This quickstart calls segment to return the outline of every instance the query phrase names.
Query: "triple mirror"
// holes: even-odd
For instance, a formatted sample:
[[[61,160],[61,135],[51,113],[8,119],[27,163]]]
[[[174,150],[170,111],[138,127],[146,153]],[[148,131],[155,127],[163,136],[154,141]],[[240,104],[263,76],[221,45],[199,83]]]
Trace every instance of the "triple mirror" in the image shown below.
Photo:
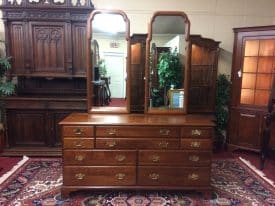
[[[146,56],[147,62],[146,66],[145,103],[145,112],[150,113],[186,113],[187,109],[187,79],[189,64],[189,53],[190,49],[188,44],[190,23],[185,13],[173,11],[158,11],[160,12],[155,12],[150,22],[149,27],[146,49]]]
[[[129,87],[130,82],[126,75],[129,74],[130,44],[129,41],[129,20],[124,12],[117,10],[94,10],[90,15],[87,22],[87,38],[88,42],[87,51],[87,83],[88,113],[129,113]]]

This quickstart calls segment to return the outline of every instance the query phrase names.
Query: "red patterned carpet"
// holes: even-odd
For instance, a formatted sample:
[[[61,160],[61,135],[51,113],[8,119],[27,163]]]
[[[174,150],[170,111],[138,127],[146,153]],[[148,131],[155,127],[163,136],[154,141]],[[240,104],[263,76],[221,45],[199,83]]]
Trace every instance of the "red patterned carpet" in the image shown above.
[[[275,205],[275,189],[274,184],[268,183],[264,180],[239,159],[218,159],[213,161],[212,168],[212,185],[214,190],[212,199],[204,199],[200,193],[192,192],[170,192],[166,191],[156,192],[130,192],[108,191],[97,193],[93,191],[82,191],[73,193],[70,198],[64,199],[60,199],[60,187],[62,184],[62,161],[60,158],[36,159],[31,158],[11,176],[4,182],[0,185],[0,206],[11,205],[11,206],[30,205],[35,205],[39,206],[46,205],[71,205],[75,206],[79,205],[90,206],[158,206],[208,205]]]

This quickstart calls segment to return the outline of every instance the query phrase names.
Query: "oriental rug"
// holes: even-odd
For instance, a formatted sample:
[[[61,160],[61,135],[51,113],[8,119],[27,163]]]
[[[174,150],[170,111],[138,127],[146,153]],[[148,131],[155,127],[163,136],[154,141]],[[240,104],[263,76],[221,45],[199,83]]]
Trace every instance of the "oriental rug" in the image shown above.
[[[55,205],[59,206],[63,205],[84,206],[187,206],[199,206],[203,205],[207,206],[216,205],[233,205],[262,206],[275,205],[275,191],[274,182],[262,178],[262,174],[256,172],[245,160],[237,159],[232,159],[214,160],[212,164],[212,175],[211,180],[213,188],[213,196],[205,200],[201,193],[189,191],[190,192],[178,191],[149,191],[145,192],[127,191],[103,191],[99,192],[91,191],[78,191],[71,194],[69,198],[62,199],[60,195],[60,188],[62,184],[62,159],[54,158],[31,158],[0,185],[0,206],[20,206],[27,205],[46,206]]]

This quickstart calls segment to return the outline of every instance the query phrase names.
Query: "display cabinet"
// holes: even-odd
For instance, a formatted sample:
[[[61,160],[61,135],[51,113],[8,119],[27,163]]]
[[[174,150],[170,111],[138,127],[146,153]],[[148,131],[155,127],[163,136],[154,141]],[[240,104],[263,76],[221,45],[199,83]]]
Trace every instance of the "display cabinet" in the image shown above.
[[[236,28],[234,30],[235,35],[232,68],[232,90],[230,110],[229,133],[228,144],[230,149],[241,148],[256,151],[260,151],[261,146],[264,121],[267,110],[267,105],[272,86],[272,76],[274,76],[275,70],[275,26],[264,26],[260,27]]]

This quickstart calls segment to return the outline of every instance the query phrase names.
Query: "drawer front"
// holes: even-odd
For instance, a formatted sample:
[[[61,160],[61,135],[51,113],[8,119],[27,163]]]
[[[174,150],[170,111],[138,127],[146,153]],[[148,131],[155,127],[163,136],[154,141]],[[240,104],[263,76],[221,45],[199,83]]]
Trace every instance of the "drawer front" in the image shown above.
[[[140,166],[142,167],[138,167],[138,180],[137,180],[139,185],[150,186],[161,186],[159,185],[166,186],[210,186],[210,167],[204,167],[198,168],[194,167],[190,168],[182,167],[152,167]]]
[[[109,151],[103,150],[65,150],[63,154],[64,165],[87,165],[85,166],[92,165],[100,166],[115,165],[136,165],[137,156],[135,151],[126,151],[112,150],[114,151],[107,150]]]
[[[179,139],[162,139],[158,138],[152,139],[146,139],[140,138],[142,139],[134,138],[96,138],[96,148],[99,149],[150,149],[179,149]]]
[[[213,128],[209,127],[205,128],[201,127],[185,127],[181,128],[181,137],[186,138],[211,138],[213,135]]]
[[[90,149],[94,148],[94,138],[64,138],[63,141],[63,148],[66,149]]]
[[[68,186],[111,186],[136,185],[136,167],[132,166],[107,167],[101,167],[69,166],[65,166],[63,173],[63,185]]]
[[[162,166],[160,165],[183,166],[209,166],[211,163],[211,159],[212,155],[211,152],[207,152],[185,151],[171,151],[145,150],[141,150],[138,157],[139,163],[137,164],[142,165],[156,165]]]
[[[112,127],[106,126],[100,126],[96,127],[96,136],[105,137],[117,136],[122,137],[171,137],[178,138],[180,135],[180,128],[178,127],[156,127],[136,126],[116,126]]]
[[[94,136],[93,131],[93,126],[64,126],[62,127],[63,131],[63,136],[74,136],[72,137],[79,136]]]
[[[181,147],[182,149],[199,150],[212,150],[212,139],[181,139]]]

